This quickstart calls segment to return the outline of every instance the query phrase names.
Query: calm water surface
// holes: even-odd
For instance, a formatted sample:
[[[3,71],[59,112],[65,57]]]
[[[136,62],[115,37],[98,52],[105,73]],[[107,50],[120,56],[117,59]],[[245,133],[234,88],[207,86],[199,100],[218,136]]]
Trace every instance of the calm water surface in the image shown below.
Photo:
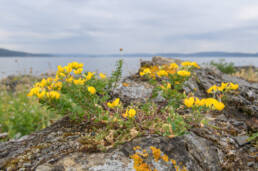
[[[84,68],[88,71],[92,71],[101,72],[108,74],[108,75],[114,70],[116,61],[122,58],[124,62],[123,71],[123,77],[131,74],[137,72],[141,60],[151,60],[151,57],[145,57],[141,58],[137,57],[120,58],[104,57],[97,57],[93,58],[89,57],[28,57],[24,58],[18,57],[0,57],[0,78],[7,77],[5,76],[16,74],[14,75],[32,73],[36,75],[43,73],[56,71],[55,70],[58,65],[63,66],[70,62],[74,61],[83,62],[85,66]],[[235,58],[231,57],[229,58],[223,58],[226,62],[233,62],[236,66],[253,65],[258,67],[258,58],[248,57],[239,57]],[[201,64],[210,62],[211,60],[218,61],[222,58],[212,57],[208,58],[198,57],[191,58],[189,57],[179,58],[179,59],[186,60],[195,61]]]

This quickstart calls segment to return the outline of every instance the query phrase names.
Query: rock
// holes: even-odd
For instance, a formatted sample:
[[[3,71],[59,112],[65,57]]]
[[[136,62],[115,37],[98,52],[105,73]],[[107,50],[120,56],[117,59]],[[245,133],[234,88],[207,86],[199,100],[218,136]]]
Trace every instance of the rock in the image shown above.
[[[241,146],[247,143],[248,143],[248,139],[249,137],[245,135],[241,135],[243,136],[238,136],[234,138],[238,144],[239,145]]]
[[[71,120],[67,116],[58,121],[47,128],[24,137],[6,142],[0,142],[0,170],[18,170],[26,167],[27,170],[45,171],[52,170],[90,170],[94,171],[103,170],[133,170],[133,161],[128,157],[134,153],[133,146],[140,146],[144,149],[154,146],[161,149],[170,158],[183,165],[189,170],[195,171],[210,170],[231,170],[236,167],[239,170],[258,170],[256,155],[258,151],[251,143],[246,142],[248,132],[253,132],[257,131],[258,113],[258,83],[250,83],[244,80],[224,74],[213,67],[196,70],[194,76],[188,80],[183,90],[187,93],[194,91],[197,96],[201,98],[209,97],[206,91],[211,85],[223,82],[231,82],[239,84],[239,89],[236,94],[228,96],[228,103],[222,113],[216,114],[210,113],[205,115],[206,118],[211,119],[208,126],[191,128],[186,135],[173,138],[164,137],[156,135],[150,135],[138,137],[124,144],[120,145],[105,152],[83,150],[83,144],[79,143],[79,139],[85,134],[88,123],[85,120],[79,123]],[[136,74],[123,80],[129,85],[125,86],[121,83],[113,90],[112,95],[115,97],[120,97],[124,104],[128,104],[135,102],[145,102],[152,94],[152,87],[145,81],[140,79]],[[173,62],[180,63],[182,60],[169,59],[161,57],[154,57],[152,61],[142,62],[141,66],[157,65],[161,65]],[[161,162],[156,162],[152,161],[159,170],[174,170],[170,166]],[[163,98],[160,96],[154,100],[157,102],[162,102]],[[182,111],[183,113],[188,111]]]
[[[8,134],[9,133],[0,133],[0,139],[2,139],[7,138]]]
[[[153,66],[154,65],[162,65],[171,63],[175,63],[179,64],[183,61],[178,59],[167,58],[159,56],[154,56],[152,59]]]
[[[53,169],[53,167],[49,166],[47,164],[45,165],[41,165],[36,168],[36,171],[52,171]]]
[[[133,101],[142,102],[146,101],[151,96],[152,92],[152,88],[147,86],[146,84],[139,83],[132,81],[130,81],[128,87],[123,86],[123,85],[121,82],[113,91],[114,96],[116,96],[123,100],[123,102],[129,102]]]

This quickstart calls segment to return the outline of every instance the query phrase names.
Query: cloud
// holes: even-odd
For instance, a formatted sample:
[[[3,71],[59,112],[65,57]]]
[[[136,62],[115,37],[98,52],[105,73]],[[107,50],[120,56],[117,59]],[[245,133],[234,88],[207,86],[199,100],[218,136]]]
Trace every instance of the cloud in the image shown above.
[[[256,0],[243,1],[239,0],[216,1],[210,0],[177,0],[143,0],[139,1],[133,0],[78,0],[74,1],[68,0],[46,0],[42,1],[26,0],[0,0],[0,19],[1,23],[0,28],[0,46],[8,48],[16,47],[22,50],[33,52],[66,53],[117,53],[120,47],[123,47],[127,53],[144,52],[189,52],[214,50],[237,51],[255,52],[258,41],[254,38],[257,37],[258,3]]]

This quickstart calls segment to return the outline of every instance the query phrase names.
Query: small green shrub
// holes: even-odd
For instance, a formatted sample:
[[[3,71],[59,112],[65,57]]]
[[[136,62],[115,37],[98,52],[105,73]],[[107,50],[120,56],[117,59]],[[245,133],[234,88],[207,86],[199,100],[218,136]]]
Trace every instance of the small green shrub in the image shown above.
[[[0,132],[7,132],[10,139],[15,136],[17,137],[29,134],[37,130],[43,129],[50,124],[50,119],[56,118],[57,116],[56,114],[48,110],[37,102],[34,97],[31,99],[27,98],[27,89],[23,90],[12,92],[5,90],[0,90]]]
[[[222,72],[228,74],[232,74],[236,72],[234,65],[232,62],[228,63],[224,61],[226,60],[222,59],[220,60],[219,61],[219,62],[212,61],[211,60],[210,65],[214,66]]]

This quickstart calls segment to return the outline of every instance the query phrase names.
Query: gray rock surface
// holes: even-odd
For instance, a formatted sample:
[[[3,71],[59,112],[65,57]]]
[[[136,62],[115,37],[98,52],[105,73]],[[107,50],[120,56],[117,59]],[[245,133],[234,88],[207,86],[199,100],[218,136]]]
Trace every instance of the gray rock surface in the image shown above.
[[[239,90],[236,96],[228,96],[228,103],[224,111],[217,114],[207,114],[207,118],[209,118],[211,127],[196,127],[189,130],[189,133],[179,137],[170,138],[153,135],[138,137],[131,141],[117,147],[106,152],[92,152],[83,150],[83,145],[78,142],[79,138],[84,136],[88,122],[74,123],[67,116],[45,129],[27,136],[20,139],[0,143],[0,170],[35,170],[39,171],[68,170],[90,170],[94,171],[103,170],[133,170],[133,161],[128,157],[133,154],[133,146],[140,146],[144,149],[154,146],[161,149],[167,155],[178,163],[182,163],[189,170],[195,171],[210,170],[210,171],[229,170],[258,170],[257,158],[258,151],[253,145],[244,141],[249,131],[257,132],[258,114],[258,83],[250,83],[244,80],[223,74],[213,68],[203,68],[197,71],[193,78],[189,80],[184,88],[186,92],[194,91],[197,96],[202,97],[208,97],[206,91],[211,85],[223,82],[231,82],[239,84]],[[123,102],[143,102],[152,95],[152,87],[136,75],[128,77],[123,81],[129,83],[129,86],[124,87],[121,83],[113,92],[114,96],[120,97]],[[159,57],[155,57],[152,62],[144,62],[150,65],[155,64],[164,64],[172,61]],[[154,163],[160,170],[174,170],[173,167],[160,163]],[[156,101],[163,101],[161,99]]]

